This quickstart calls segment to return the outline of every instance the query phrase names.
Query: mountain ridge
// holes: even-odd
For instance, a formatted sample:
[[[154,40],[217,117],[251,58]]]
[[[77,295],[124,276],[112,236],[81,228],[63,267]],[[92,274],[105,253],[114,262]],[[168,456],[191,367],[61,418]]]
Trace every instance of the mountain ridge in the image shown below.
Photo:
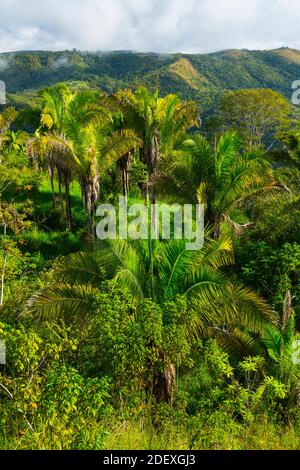
[[[300,50],[284,47],[279,49],[265,50],[231,49],[203,54],[192,54],[176,53],[168,54],[125,51],[103,51],[87,52],[74,50],[58,51],[28,51],[0,53],[0,79],[6,83],[9,103],[22,105],[22,99],[35,94],[37,90],[44,86],[49,86],[59,82],[67,82],[77,86],[89,85],[99,87],[106,92],[112,92],[119,88],[136,88],[143,85],[153,89],[158,88],[163,96],[168,93],[177,93],[186,99],[195,99],[206,108],[220,95],[226,91],[242,88],[269,88],[282,93],[289,99],[292,93],[292,82],[300,78]]]

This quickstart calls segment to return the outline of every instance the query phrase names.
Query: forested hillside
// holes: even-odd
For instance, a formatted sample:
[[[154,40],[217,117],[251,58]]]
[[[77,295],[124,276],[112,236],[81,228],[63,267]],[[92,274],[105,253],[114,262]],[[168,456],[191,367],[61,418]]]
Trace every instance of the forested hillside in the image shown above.
[[[225,90],[232,90],[242,88],[269,88],[281,92],[290,98],[292,82],[300,77],[300,51],[283,48],[278,50],[264,51],[231,50],[208,54],[191,55],[181,54],[166,54],[123,52],[103,52],[93,53],[73,51],[57,52],[25,52],[0,54],[0,79],[6,82],[11,102],[16,105],[24,102],[24,97],[12,95],[28,94],[28,90],[36,90],[44,86],[52,85],[58,82],[73,82],[73,85],[82,86],[82,81],[92,86],[98,86],[104,91],[111,92],[119,88],[136,88],[142,84],[152,89],[158,88],[163,96],[172,92],[180,94],[184,99],[191,98],[197,100],[205,111],[213,106],[215,97],[220,95]]]

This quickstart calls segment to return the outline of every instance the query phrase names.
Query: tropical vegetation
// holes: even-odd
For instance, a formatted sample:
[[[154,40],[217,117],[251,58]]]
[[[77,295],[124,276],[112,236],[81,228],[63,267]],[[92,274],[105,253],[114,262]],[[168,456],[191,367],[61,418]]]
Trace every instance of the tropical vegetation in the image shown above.
[[[120,87],[112,92],[95,87],[73,87],[60,83],[40,89],[34,101],[16,109],[3,105],[0,115],[0,284],[0,449],[300,449],[300,280],[299,145],[300,125],[297,114],[284,96],[265,87],[224,93],[209,126],[204,126],[198,102],[142,86],[135,89]],[[155,228],[159,236],[143,240],[121,237],[99,241],[97,230],[99,204],[118,207],[120,195],[129,204],[203,205],[204,227],[204,246],[189,251],[186,241],[171,233],[169,241],[160,236],[162,228],[159,219]],[[146,222],[153,228],[153,219]]]

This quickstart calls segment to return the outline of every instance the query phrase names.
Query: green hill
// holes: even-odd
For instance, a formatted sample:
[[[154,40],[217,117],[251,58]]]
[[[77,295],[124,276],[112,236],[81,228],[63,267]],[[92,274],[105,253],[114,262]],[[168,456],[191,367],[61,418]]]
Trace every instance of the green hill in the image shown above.
[[[0,79],[5,81],[10,102],[19,106],[33,99],[36,90],[46,85],[52,85],[60,81],[70,82],[72,86],[100,86],[104,91],[111,92],[120,87],[135,88],[143,84],[151,88],[159,88],[162,95],[172,92],[178,93],[184,98],[196,99],[204,109],[211,107],[214,99],[228,89],[268,87],[281,92],[287,97],[291,97],[291,85],[294,80],[300,79],[300,51],[286,48],[264,51],[230,50],[209,54],[166,54],[125,52],[98,52],[94,53],[73,51],[53,52],[42,51],[9,53],[0,53]]]

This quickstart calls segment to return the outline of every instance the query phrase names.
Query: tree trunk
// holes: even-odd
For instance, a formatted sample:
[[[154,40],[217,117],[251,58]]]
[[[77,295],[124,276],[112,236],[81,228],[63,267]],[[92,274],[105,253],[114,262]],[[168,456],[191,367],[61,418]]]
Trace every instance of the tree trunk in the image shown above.
[[[48,166],[48,170],[50,182],[52,195],[53,207],[55,210],[56,208],[56,200],[55,196],[54,179],[54,170],[53,165],[49,163]]]
[[[123,191],[123,195],[127,204],[129,189],[129,177],[128,168],[129,164],[127,162],[122,164],[122,169],[121,167],[122,175],[122,181]]]
[[[153,207],[153,216],[152,221],[153,229],[156,229],[157,227],[157,220],[156,205],[157,201],[156,194],[156,190],[154,186],[152,186],[151,201],[151,203]]]
[[[217,214],[215,217],[214,224],[214,239],[217,240],[220,238],[221,232],[221,214]]]
[[[126,168],[125,165],[122,169],[122,177],[123,191],[123,195],[127,203],[128,195],[128,186],[127,181]]]
[[[163,401],[168,404],[172,405],[173,404],[175,388],[176,384],[176,371],[175,367],[168,358],[164,363],[164,367],[162,372],[156,373],[153,379],[153,395],[156,401]]]
[[[93,176],[95,177],[89,179],[83,178],[81,182],[83,205],[87,215],[87,223],[88,233],[94,238],[95,234],[94,227],[93,218],[97,201],[98,201],[100,192],[100,187],[98,179],[98,176]]]
[[[121,172],[122,173],[122,177],[123,195],[127,201],[128,196],[129,192],[129,168],[132,161],[132,152],[129,151],[126,155],[119,160],[117,166]]]
[[[151,145],[150,153],[148,162],[149,176],[149,181],[150,181],[152,196],[151,194],[152,200],[152,204],[156,204],[156,187],[155,189],[156,181],[157,165],[160,158],[160,143],[159,138],[156,132],[155,132],[152,138]]]
[[[61,214],[65,213],[64,212],[64,208],[63,195],[62,191],[63,183],[63,176],[62,171],[60,167],[57,167],[58,177],[59,194],[59,198]]]
[[[91,187],[90,183],[87,183],[84,189],[84,205],[83,203],[87,216],[87,223],[88,233],[93,236],[94,236],[93,217],[92,199],[91,192]]]
[[[71,177],[69,172],[66,172],[64,175],[65,195],[66,212],[66,216],[67,228],[71,231],[73,226],[72,215],[71,205],[70,188],[70,183]]]
[[[121,162],[122,161],[118,160],[116,166],[116,174],[115,178],[116,186],[118,187],[122,185],[123,183],[123,171],[122,167]]]

